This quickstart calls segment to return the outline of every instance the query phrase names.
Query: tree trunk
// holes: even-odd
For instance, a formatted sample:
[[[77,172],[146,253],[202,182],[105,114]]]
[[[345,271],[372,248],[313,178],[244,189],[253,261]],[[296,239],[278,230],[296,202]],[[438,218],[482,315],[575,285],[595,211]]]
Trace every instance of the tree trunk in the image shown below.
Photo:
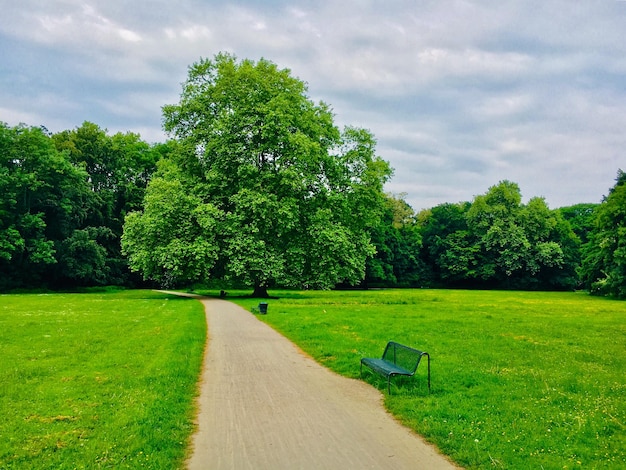
[[[252,294],[252,297],[257,298],[269,298],[269,295],[266,286],[256,285],[255,284],[254,291]]]

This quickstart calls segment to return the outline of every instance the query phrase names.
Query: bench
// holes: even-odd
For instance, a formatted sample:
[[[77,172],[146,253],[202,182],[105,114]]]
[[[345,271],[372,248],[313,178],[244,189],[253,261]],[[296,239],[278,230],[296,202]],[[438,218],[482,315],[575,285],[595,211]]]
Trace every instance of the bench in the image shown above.
[[[414,376],[422,357],[426,355],[428,362],[428,388],[430,393],[430,355],[426,352],[422,351],[391,341],[387,345],[381,358],[362,358],[360,372],[362,377],[363,365],[364,365],[380,375],[387,377],[388,383],[388,392],[390,395],[390,380],[392,376],[400,375],[405,376]]]

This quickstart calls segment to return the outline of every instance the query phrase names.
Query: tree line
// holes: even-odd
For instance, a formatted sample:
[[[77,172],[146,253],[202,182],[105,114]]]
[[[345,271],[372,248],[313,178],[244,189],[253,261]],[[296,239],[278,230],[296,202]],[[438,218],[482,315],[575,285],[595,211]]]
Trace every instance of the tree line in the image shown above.
[[[543,198],[535,197],[523,205],[519,186],[513,182],[503,180],[469,202],[447,203],[416,213],[400,197],[388,195],[385,222],[371,232],[377,248],[377,254],[369,260],[365,284],[372,286],[385,286],[543,290],[565,290],[584,289],[595,295],[606,295],[626,299],[626,173],[619,169],[615,184],[599,204],[583,203],[551,210]]]
[[[136,134],[130,133],[110,135],[93,123],[86,122],[76,129],[51,134],[44,128],[21,125],[12,127],[0,122],[0,289],[31,288],[61,289],[101,285],[133,286],[142,279],[130,271],[126,257],[122,255],[120,241],[125,216],[129,211],[141,209],[146,187],[157,161],[166,156],[170,144],[149,145]]]
[[[503,180],[470,201],[444,204],[416,213],[401,195],[385,194],[382,188],[393,174],[390,165],[375,154],[376,139],[369,131],[352,127],[336,128],[329,105],[309,100],[305,83],[268,61],[238,61],[232,55],[220,54],[192,65],[178,104],[163,106],[164,124],[170,138],[166,143],[148,144],[133,132],[110,134],[92,122],[54,134],[41,127],[0,125],[0,290],[27,288],[71,289],[99,285],[144,286],[180,286],[217,280],[251,286],[261,296],[273,287],[322,288],[347,287],[428,287],[561,290],[586,289],[595,294],[626,298],[626,175],[619,169],[616,182],[602,202],[550,209],[543,198],[535,197],[524,203],[518,184]]]

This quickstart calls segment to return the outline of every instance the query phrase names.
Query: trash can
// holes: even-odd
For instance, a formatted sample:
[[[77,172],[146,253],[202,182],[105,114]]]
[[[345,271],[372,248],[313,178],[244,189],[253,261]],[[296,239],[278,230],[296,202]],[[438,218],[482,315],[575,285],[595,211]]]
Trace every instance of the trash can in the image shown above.
[[[266,302],[263,302],[259,303],[259,313],[262,314],[267,314],[267,311],[268,305]]]

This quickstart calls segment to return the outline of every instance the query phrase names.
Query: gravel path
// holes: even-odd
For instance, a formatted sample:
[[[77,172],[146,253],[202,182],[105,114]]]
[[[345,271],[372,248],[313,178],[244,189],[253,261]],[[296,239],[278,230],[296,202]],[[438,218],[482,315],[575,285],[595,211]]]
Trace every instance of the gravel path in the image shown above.
[[[426,469],[431,470],[456,468],[418,436],[396,422],[383,408],[381,392],[363,382],[342,377],[319,365],[289,341],[242,308],[225,300],[201,299],[205,306],[209,332],[209,340],[205,355],[199,403],[198,430],[193,439],[193,452],[188,462],[189,470],[250,469],[258,470],[301,469]]]

